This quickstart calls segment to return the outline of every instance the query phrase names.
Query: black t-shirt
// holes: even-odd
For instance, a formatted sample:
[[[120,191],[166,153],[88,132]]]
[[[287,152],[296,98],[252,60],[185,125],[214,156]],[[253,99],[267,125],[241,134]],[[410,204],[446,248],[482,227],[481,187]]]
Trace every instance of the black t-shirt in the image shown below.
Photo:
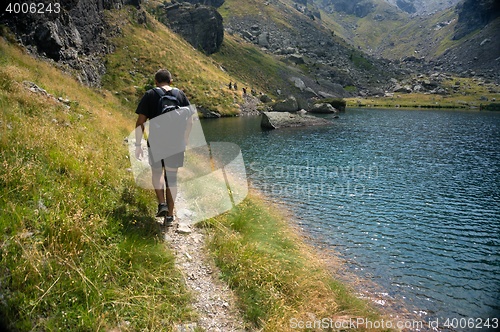
[[[144,95],[139,103],[135,113],[137,114],[141,114],[145,115],[148,119],[152,119],[158,115],[158,104],[160,97],[160,95],[152,89],[149,89]],[[182,90],[176,89],[176,95],[170,90],[166,91],[166,93],[171,95],[176,96],[180,107],[189,106],[190,104],[186,96]]]

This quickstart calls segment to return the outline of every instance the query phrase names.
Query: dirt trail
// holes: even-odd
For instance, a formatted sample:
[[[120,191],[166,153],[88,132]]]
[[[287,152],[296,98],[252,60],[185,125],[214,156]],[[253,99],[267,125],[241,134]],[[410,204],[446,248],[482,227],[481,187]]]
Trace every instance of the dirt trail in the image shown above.
[[[172,226],[166,228],[164,236],[165,240],[176,257],[176,266],[182,273],[187,286],[194,296],[193,306],[199,315],[198,321],[186,323],[177,326],[177,331],[193,331],[200,327],[206,331],[245,331],[243,321],[235,303],[235,297],[228,285],[219,279],[219,271],[205,250],[206,233],[204,229],[193,227],[191,217],[194,213],[183,207],[185,206],[183,198],[179,197],[176,202],[177,218]]]

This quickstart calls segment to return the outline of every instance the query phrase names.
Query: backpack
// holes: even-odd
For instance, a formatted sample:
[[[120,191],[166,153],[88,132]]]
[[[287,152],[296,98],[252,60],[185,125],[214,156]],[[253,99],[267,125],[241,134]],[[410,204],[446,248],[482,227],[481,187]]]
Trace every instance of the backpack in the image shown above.
[[[158,116],[179,108],[179,102],[177,98],[179,91],[176,87],[171,90],[171,94],[167,93],[163,88],[158,87],[153,89],[160,97],[157,108],[157,116]]]

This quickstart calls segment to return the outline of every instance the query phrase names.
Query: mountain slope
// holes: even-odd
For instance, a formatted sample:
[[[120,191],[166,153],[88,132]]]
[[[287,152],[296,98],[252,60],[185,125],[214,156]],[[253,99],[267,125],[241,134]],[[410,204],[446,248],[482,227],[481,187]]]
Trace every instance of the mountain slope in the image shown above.
[[[111,40],[116,50],[106,57],[107,72],[103,77],[103,87],[116,92],[127,107],[132,108],[136,106],[139,97],[154,84],[153,75],[158,69],[166,67],[171,71],[174,79],[174,85],[184,90],[191,102],[197,106],[199,112],[216,112],[223,115],[233,115],[239,113],[239,105],[242,101],[240,93],[227,88],[228,82],[236,80],[222,69],[220,65],[195,49],[180,37],[150,16],[146,25],[137,23],[136,17],[139,12],[131,6],[121,11],[107,12],[108,22],[115,27],[120,27],[121,34]]]
[[[370,0],[371,6],[369,11],[364,15],[358,15],[354,12],[338,11],[338,2],[344,0],[317,0],[316,2],[324,12],[324,21],[329,23],[337,29],[338,33],[352,44],[377,57],[395,60],[409,60],[409,65],[416,70],[424,72],[434,69],[452,72],[461,75],[470,75],[471,71],[500,83],[500,49],[498,45],[498,36],[499,3],[491,0],[462,0],[457,6],[448,8],[429,15],[410,16],[403,11],[381,0]]]
[[[348,96],[355,92],[366,90],[371,91],[384,88],[389,78],[402,74],[395,66],[386,61],[373,58],[354,48],[337,36],[318,18],[309,14],[315,11],[313,7],[308,8],[293,1],[272,1],[254,0],[243,2],[235,0],[227,0],[220,9],[223,16],[226,29],[229,34],[235,34],[245,40],[258,46],[267,53],[284,62],[302,71],[300,79],[304,81],[309,80],[305,86],[310,89],[309,96],[321,95]],[[283,76],[283,82],[289,82],[293,75]],[[283,86],[281,90],[286,90],[288,86]],[[301,93],[306,97],[307,93]]]

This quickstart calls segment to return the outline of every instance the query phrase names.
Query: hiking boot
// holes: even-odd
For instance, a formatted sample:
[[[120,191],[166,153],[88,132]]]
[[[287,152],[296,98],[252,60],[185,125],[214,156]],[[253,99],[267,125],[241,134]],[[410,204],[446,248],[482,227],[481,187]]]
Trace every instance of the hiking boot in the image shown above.
[[[158,211],[156,215],[156,217],[163,217],[167,215],[168,211],[168,207],[166,203],[162,203],[158,205]]]
[[[164,217],[164,221],[163,225],[166,227],[168,227],[172,226],[174,220],[174,216],[166,216]]]

